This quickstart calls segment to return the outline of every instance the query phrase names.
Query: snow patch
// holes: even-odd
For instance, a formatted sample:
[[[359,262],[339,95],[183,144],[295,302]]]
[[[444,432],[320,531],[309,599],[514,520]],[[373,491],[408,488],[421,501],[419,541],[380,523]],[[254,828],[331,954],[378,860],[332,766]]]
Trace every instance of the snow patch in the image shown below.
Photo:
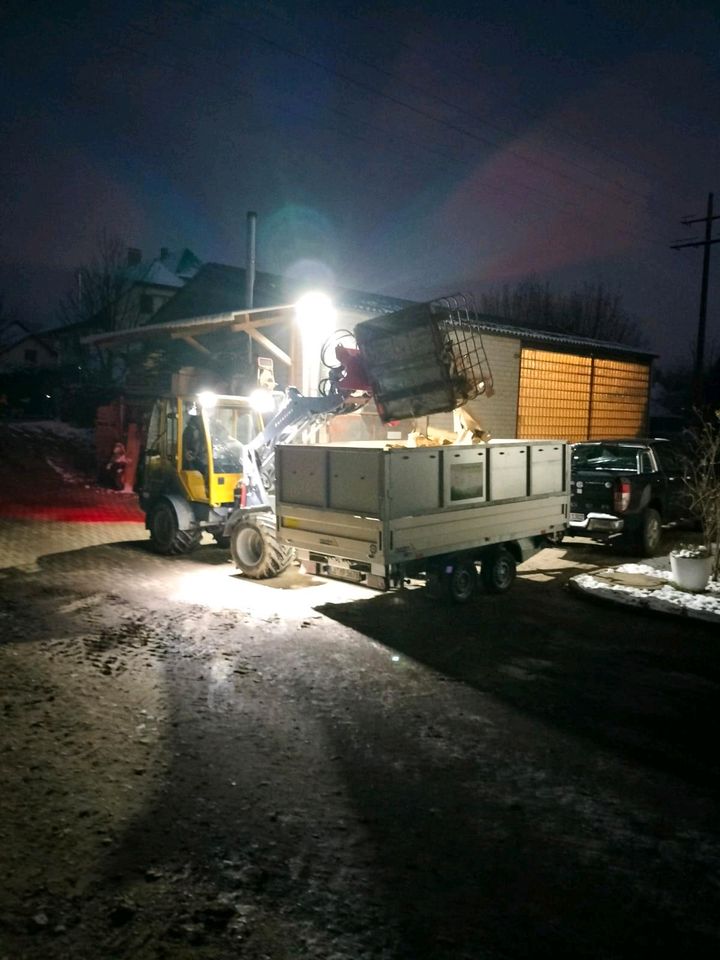
[[[720,622],[720,582],[710,581],[706,590],[699,594],[680,589],[673,583],[669,557],[663,557],[644,563],[629,563],[591,574],[583,573],[572,578],[571,583],[582,592],[627,605],[649,609],[660,612],[691,617],[712,622]],[[628,585],[603,579],[603,573],[639,575],[646,576],[662,583],[648,588]]]

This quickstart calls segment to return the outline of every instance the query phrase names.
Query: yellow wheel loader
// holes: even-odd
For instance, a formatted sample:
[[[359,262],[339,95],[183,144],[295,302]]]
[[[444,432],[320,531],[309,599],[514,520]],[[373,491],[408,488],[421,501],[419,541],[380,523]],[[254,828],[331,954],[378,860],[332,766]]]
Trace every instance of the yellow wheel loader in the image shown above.
[[[288,442],[306,427],[336,413],[355,408],[343,396],[304,397],[291,387],[286,394],[264,391],[272,415],[266,424],[248,397],[209,394],[163,397],[154,402],[145,438],[136,486],[153,550],[164,555],[187,554],[198,546],[205,531],[219,543],[229,547],[235,564],[248,578],[263,579],[278,575],[290,564],[294,552],[277,540],[274,510],[274,453],[277,442]]]
[[[229,543],[225,529],[228,518],[236,504],[243,475],[243,457],[246,446],[259,435],[265,425],[247,397],[199,394],[158,398],[153,405],[141,458],[137,487],[141,507],[144,511],[153,549],[165,555],[188,553],[199,544],[203,532],[208,532],[220,543]]]

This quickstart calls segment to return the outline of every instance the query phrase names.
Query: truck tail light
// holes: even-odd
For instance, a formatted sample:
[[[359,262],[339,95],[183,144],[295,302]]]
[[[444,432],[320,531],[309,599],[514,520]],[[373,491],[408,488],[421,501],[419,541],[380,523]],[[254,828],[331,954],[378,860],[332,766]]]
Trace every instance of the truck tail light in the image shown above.
[[[626,511],[630,503],[631,487],[630,481],[621,479],[616,482],[614,493],[614,510],[619,513]]]

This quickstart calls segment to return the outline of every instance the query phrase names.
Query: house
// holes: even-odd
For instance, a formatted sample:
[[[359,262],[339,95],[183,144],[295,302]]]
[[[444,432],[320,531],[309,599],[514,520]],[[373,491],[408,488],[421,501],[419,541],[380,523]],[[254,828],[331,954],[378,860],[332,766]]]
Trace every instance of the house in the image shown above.
[[[23,370],[37,370],[57,367],[58,362],[58,352],[53,343],[51,338],[43,334],[34,333],[18,321],[10,321],[0,328],[0,372],[5,372]]]
[[[140,249],[128,248],[125,262],[118,271],[109,266],[107,276],[101,271],[89,271],[85,277],[81,271],[78,277],[78,310],[82,311],[84,298],[89,303],[92,314],[84,319],[57,327],[48,332],[58,344],[62,364],[88,363],[88,358],[80,348],[80,339],[94,333],[131,329],[149,323],[160,309],[178,293],[200,268],[201,262],[192,251],[186,248],[176,251],[162,247],[158,256],[150,260],[144,260]],[[83,289],[83,283],[92,289]]]
[[[129,248],[127,254],[127,265],[123,272],[128,288],[128,307],[124,314],[128,320],[128,326],[142,325],[149,322],[161,308],[169,302],[200,269],[201,262],[192,251],[186,248],[179,251],[172,251],[168,248],[162,247],[159,256],[149,261],[143,261],[142,252],[135,248]]]
[[[654,354],[622,344],[514,326],[481,314],[477,321],[493,374],[494,388],[492,396],[484,395],[471,402],[470,410],[495,437],[564,439],[572,442],[605,437],[637,437],[647,433],[652,365]]]
[[[574,441],[605,436],[637,437],[647,431],[650,383],[653,354],[621,344],[514,326],[487,315],[474,315],[492,371],[494,389],[470,402],[469,411],[494,437],[563,439]],[[164,371],[165,389],[169,388],[168,372],[191,367],[196,380],[223,382],[234,392],[245,392],[254,373],[255,360],[265,352],[260,338],[241,332],[246,326],[246,269],[206,262],[156,314],[148,327],[104,338],[106,345],[140,338],[145,341],[144,366],[135,370],[138,390],[153,371]],[[350,330],[362,319],[394,312],[410,305],[411,301],[342,288],[327,289],[338,311],[338,327]],[[303,284],[274,274],[258,272],[254,276],[254,308],[294,303],[303,291]],[[379,424],[371,406],[359,414],[351,435],[355,438],[386,438],[391,430]],[[291,352],[291,326],[285,322],[272,332],[272,338],[281,351]],[[430,425],[445,429],[452,427],[450,414],[433,415]],[[282,387],[289,385],[288,373],[276,362],[276,378]],[[339,423],[330,432],[337,434],[343,429]]]

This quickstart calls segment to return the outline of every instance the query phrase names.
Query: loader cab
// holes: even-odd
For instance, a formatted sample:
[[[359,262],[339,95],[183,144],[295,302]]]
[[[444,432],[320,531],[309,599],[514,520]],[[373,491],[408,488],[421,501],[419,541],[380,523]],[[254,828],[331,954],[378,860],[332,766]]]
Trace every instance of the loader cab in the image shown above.
[[[242,476],[242,450],[263,428],[263,422],[246,397],[201,394],[160,398],[154,402],[147,430],[140,490],[141,502],[148,503],[168,494],[175,494],[192,503],[205,504],[212,508],[233,504],[234,491]]]

